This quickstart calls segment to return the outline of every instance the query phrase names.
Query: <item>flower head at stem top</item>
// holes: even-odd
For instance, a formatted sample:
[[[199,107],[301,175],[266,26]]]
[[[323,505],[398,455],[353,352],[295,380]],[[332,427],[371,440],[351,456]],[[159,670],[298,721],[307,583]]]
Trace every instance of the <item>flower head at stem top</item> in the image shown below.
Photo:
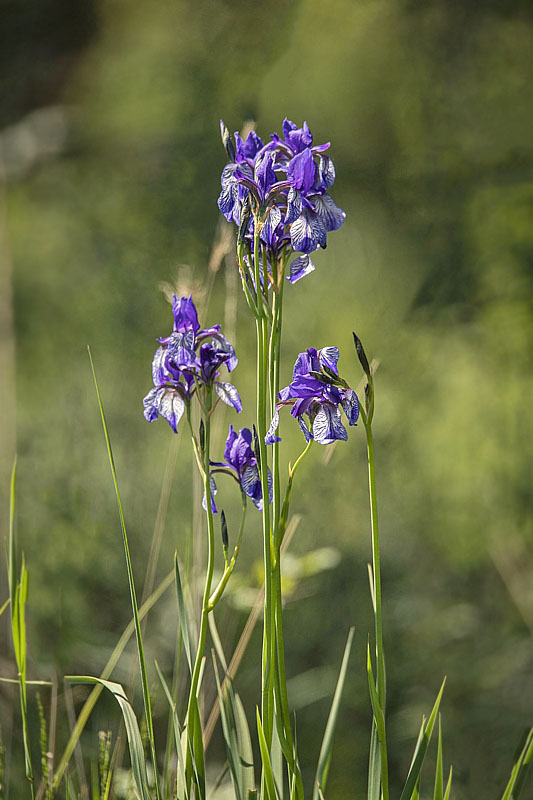
[[[256,454],[253,447],[253,433],[247,428],[240,429],[237,434],[232,425],[230,425],[224,452],[224,462],[211,462],[211,466],[220,468],[220,471],[230,472],[237,481],[245,495],[251,498],[256,508],[261,511],[263,507],[263,499],[261,481]],[[268,472],[269,503],[272,502],[272,477],[269,469]],[[211,489],[213,493],[213,483]]]
[[[290,264],[288,279],[292,284],[315,269],[309,255],[327,243],[327,234],[340,228],[346,217],[345,212],[337,206],[327,192],[335,181],[335,171],[332,159],[324,154],[330,144],[313,145],[313,138],[307,122],[301,128],[286,118],[282,125],[283,138],[276,133],[271,135],[271,140],[265,144],[255,132],[251,131],[245,141],[236,132],[234,147],[225,124],[221,123],[222,138],[230,159],[221,176],[222,189],[218,201],[219,208],[228,221],[233,221],[239,228],[239,240],[248,246],[248,260],[253,258],[253,241],[257,229],[266,254],[265,265],[271,284],[276,285],[272,268],[273,262],[279,262],[283,254],[300,253]]]
[[[340,408],[342,408],[350,426],[356,425],[359,415],[359,401],[356,394],[338,374],[337,365],[339,354],[338,347],[326,347],[319,350],[312,348],[299,354],[295,364],[291,383],[279,392],[274,415],[265,440],[268,445],[280,440],[276,433],[279,422],[279,410],[286,405],[291,406],[291,415],[296,418],[307,441],[313,439],[324,446],[338,440],[347,440],[347,433],[341,418]]]
[[[160,345],[155,354],[152,365],[152,376],[154,385],[143,400],[145,418],[151,422],[161,415],[176,433],[178,423],[194,394],[204,389],[213,387],[219,399],[241,412],[242,405],[237,389],[230,383],[218,380],[219,370],[224,364],[231,373],[238,361],[231,343],[222,335],[219,324],[206,329],[201,329],[192,297],[178,297],[174,294],[172,305],[174,321],[173,331],[169,336],[158,339]]]

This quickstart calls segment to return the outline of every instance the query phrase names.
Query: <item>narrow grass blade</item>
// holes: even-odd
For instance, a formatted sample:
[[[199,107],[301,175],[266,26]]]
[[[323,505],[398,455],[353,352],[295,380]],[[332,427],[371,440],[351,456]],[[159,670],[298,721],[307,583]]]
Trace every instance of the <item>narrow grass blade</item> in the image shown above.
[[[275,785],[269,753],[260,718],[259,710],[256,706],[256,716],[258,736],[261,756],[266,794],[266,800],[277,800]]]
[[[126,528],[125,520],[111,444],[100,392],[90,348],[88,348],[88,352],[100,413],[117,502],[123,540],[132,608],[135,625],[143,699],[154,772],[154,781],[157,800],[161,800],[157,767],[157,762],[151,705],[145,657],[140,624],[138,606]]]
[[[121,685],[113,682],[90,676],[66,676],[66,679],[74,683],[94,684],[98,683],[108,690],[116,699],[121,709],[127,736],[129,747],[132,771],[141,800],[150,800],[143,744],[136,717],[129,701]]]
[[[431,738],[443,693],[446,679],[444,679],[438,694],[432,711],[428,719],[427,723],[423,724],[415,749],[411,765],[404,788],[400,796],[400,800],[411,800],[412,794],[415,788],[421,772],[422,767]]]
[[[374,721],[376,728],[379,741],[382,741],[384,732],[384,718],[383,711],[380,704],[378,696],[377,689],[374,677],[369,643],[367,646],[367,673],[370,697],[371,705],[374,717]]]
[[[434,800],[443,800],[443,763],[442,740],[441,720],[441,716],[439,713],[438,720],[438,745],[436,769],[434,790],[434,794],[433,796]]]
[[[8,598],[0,608],[0,617],[10,603],[10,598]]]
[[[451,765],[450,768],[448,780],[444,794],[443,799],[444,800],[449,800],[451,791],[453,770]]]
[[[220,715],[228,762],[233,783],[236,800],[244,800],[242,778],[239,767],[240,763],[240,757],[235,728],[230,712],[228,695],[228,691],[225,698],[222,691],[218,669],[215,657],[213,652],[213,665],[215,676],[217,690],[220,706]]]
[[[180,628],[184,647],[189,668],[189,674],[192,675],[192,666],[190,642],[185,604],[182,584],[179,567],[178,556],[176,551],[175,556],[175,578],[178,604],[179,620]]]
[[[375,722],[373,719],[370,744],[369,763],[367,800],[380,800],[381,784],[380,746]]]
[[[16,474],[17,461],[15,457],[11,478],[8,549],[8,578],[11,612],[11,626],[12,638],[19,679],[18,680],[22,723],[25,767],[25,773],[30,785],[31,796],[34,797],[34,783],[27,716],[26,665],[27,644],[26,639],[25,610],[28,588],[28,574],[23,556],[20,572],[20,580],[18,576],[17,551],[15,537],[15,504]]]
[[[353,626],[349,632],[345,648],[338,679],[325,731],[319,756],[313,791],[313,800],[318,800],[319,796],[319,788],[323,793],[325,790],[332,752],[334,734],[347,670],[354,632]]]
[[[509,781],[502,797],[502,800],[516,800],[521,792],[528,774],[533,756],[533,728],[530,729],[525,738],[525,742],[513,767]]]
[[[206,795],[204,754],[201,723],[197,699],[196,696],[191,704],[193,728],[191,745],[192,749],[193,766],[195,774],[196,786],[198,791],[197,800],[205,800]]]
[[[185,776],[185,760],[181,743],[181,728],[177,712],[176,706],[169,688],[156,661],[155,666],[168,702],[171,710],[171,717],[173,726],[176,749],[178,768],[184,800],[188,800],[189,796]]]
[[[103,689],[102,684],[96,684],[93,688],[79,714],[62,757],[56,770],[53,781],[53,790],[56,791],[63,777],[78,741]],[[106,680],[110,677],[124,650],[135,630],[135,623],[132,618],[124,630],[99,678]],[[142,619],[170,586],[174,579],[174,570],[171,570],[139,610],[139,618]]]
[[[233,753],[241,798],[245,800],[249,788],[255,786],[255,780],[253,762],[253,753],[249,729],[243,706],[239,696],[234,690],[233,683],[228,673],[228,668],[213,614],[209,618],[210,632],[217,656],[223,668],[225,679],[224,684],[220,683],[216,662],[213,656],[214,668],[221,714],[225,714],[227,721],[222,720],[224,735],[228,734],[226,741],[227,748],[234,742]]]

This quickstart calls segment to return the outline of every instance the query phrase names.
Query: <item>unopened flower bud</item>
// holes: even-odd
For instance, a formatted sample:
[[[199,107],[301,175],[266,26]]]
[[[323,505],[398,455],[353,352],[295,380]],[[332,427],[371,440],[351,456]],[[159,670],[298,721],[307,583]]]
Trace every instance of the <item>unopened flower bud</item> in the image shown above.
[[[200,447],[203,452],[205,448],[205,428],[203,420],[200,421],[199,430],[199,437]]]
[[[228,129],[222,120],[220,120],[220,128],[222,141],[228,155],[230,161],[235,162],[235,151],[234,146],[229,133]]]
[[[228,534],[227,524],[224,509],[221,512],[221,537],[224,550],[228,548],[229,541]]]
[[[361,341],[353,331],[353,335],[356,352],[361,365],[366,375],[371,379],[371,372],[369,363],[364,349]]]

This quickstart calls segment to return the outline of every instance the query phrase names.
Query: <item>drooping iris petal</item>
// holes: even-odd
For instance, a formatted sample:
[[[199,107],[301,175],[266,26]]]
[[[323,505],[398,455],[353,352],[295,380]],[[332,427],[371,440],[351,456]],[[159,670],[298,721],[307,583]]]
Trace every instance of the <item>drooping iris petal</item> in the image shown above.
[[[276,443],[281,441],[281,438],[276,435],[276,431],[279,425],[279,411],[276,409],[269,427],[265,437],[265,442],[267,445]]]
[[[287,279],[293,284],[310,273],[315,270],[315,266],[311,260],[309,254],[303,254],[291,262]]]
[[[291,225],[301,214],[303,206],[302,196],[301,192],[292,187],[288,190],[287,199],[287,209],[284,221],[284,225]]]
[[[164,383],[166,378],[166,369],[165,365],[167,349],[163,347],[159,347],[156,351],[152,364],[152,376],[154,384],[156,385]]]
[[[242,410],[242,401],[236,388],[231,383],[225,382],[215,381],[214,386],[218,397],[227,405],[234,407],[239,414]]]
[[[251,498],[255,506],[261,511],[263,506],[261,481],[259,471],[257,465],[255,464],[246,467],[242,475],[241,482],[242,489],[247,496]]]
[[[209,480],[210,485],[210,489],[211,509],[214,514],[218,513],[214,498],[218,491],[215,481],[212,475],[210,475]],[[206,494],[204,489],[202,501],[202,509],[207,510]]]
[[[320,246],[325,249],[326,245],[327,230],[323,222],[315,212],[309,209],[305,209],[297,220],[291,225],[290,229],[291,243],[295,251],[306,253],[310,253],[316,250]]]
[[[333,185],[336,176],[333,161],[329,156],[320,156],[318,166],[318,190],[326,190]]]
[[[347,417],[350,426],[356,425],[359,415],[359,401],[355,391],[350,389],[345,391],[345,393],[341,402],[342,407]]]
[[[313,437],[309,430],[309,429],[303,417],[298,415],[297,419],[301,430],[304,435],[306,442],[309,442]]]
[[[328,194],[313,198],[316,214],[321,224],[327,232],[338,230],[344,222],[346,217],[346,213],[336,205]]]
[[[325,403],[320,408],[313,421],[312,430],[314,439],[319,443],[325,445],[330,444],[337,440],[347,440],[348,436],[346,430],[343,426],[338,408]]]
[[[154,387],[143,400],[145,418],[151,422],[155,420],[160,415],[165,418],[175,433],[177,433],[177,425],[183,414],[185,409],[185,403],[180,393],[174,389],[163,387]]]

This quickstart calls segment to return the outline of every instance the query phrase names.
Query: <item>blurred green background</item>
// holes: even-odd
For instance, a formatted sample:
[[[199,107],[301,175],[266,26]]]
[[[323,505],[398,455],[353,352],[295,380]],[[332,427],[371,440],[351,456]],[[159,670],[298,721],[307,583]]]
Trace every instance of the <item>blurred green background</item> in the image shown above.
[[[234,377],[246,404],[240,419],[228,410],[219,427],[252,423],[254,388],[254,330],[225,241],[216,202],[225,155],[219,139],[219,117],[234,131],[251,119],[264,139],[287,117],[309,123],[317,143],[330,140],[338,177],[331,196],[347,213],[346,223],[316,258],[317,272],[286,291],[282,384],[287,384],[296,354],[306,347],[339,344],[342,372],[355,385],[360,377],[350,338],[355,329],[378,366],[375,428],[381,523],[393,794],[406,774],[422,712],[428,713],[443,676],[449,676],[442,708],[446,763],[454,763],[454,798],[495,798],[504,787],[521,733],[533,721],[532,370],[533,320],[533,10],[530,3],[382,0],[263,0],[158,0],[148,3],[112,0],[4,2],[0,31],[0,429],[2,528],[7,531],[7,492],[13,453],[18,452],[18,535],[29,565],[30,678],[99,673],[131,614],[120,532],[86,348],[92,347],[113,442],[138,583],[142,587],[164,479],[177,455],[157,568],[158,581],[170,570],[175,548],[194,565],[201,562],[198,501],[187,438],[143,419],[141,401],[148,389],[155,338],[170,330],[169,290],[192,291],[202,305],[213,287],[203,324],[223,321],[241,359]],[[332,454],[316,447],[299,474],[292,510],[302,516],[287,563],[286,645],[291,698],[297,710],[298,741],[308,786],[312,778],[348,627],[356,625],[356,638],[330,776],[328,800],[364,795],[370,716],[363,657],[371,621],[366,564],[370,556],[364,435],[358,427]],[[262,537],[253,510],[233,589],[217,616],[229,656],[244,623],[251,590],[257,586]],[[0,686],[0,716],[12,798],[26,796],[16,692]],[[171,671],[176,623],[175,598],[170,590],[152,613],[147,630],[149,657]],[[236,679],[251,721],[259,693],[260,631],[255,632]],[[103,726],[118,729],[117,711],[103,702],[88,725],[87,748]],[[0,675],[14,677],[13,659],[5,615],[0,620]],[[304,439],[285,422],[284,454],[294,460]],[[221,486],[232,535],[237,527],[237,499]],[[66,735],[66,709],[60,676],[58,755]],[[132,650],[115,671],[116,680],[131,683]],[[210,758],[219,767],[224,753],[217,733]],[[8,594],[2,569],[0,605]],[[212,678],[206,677],[208,698],[214,697]]]

